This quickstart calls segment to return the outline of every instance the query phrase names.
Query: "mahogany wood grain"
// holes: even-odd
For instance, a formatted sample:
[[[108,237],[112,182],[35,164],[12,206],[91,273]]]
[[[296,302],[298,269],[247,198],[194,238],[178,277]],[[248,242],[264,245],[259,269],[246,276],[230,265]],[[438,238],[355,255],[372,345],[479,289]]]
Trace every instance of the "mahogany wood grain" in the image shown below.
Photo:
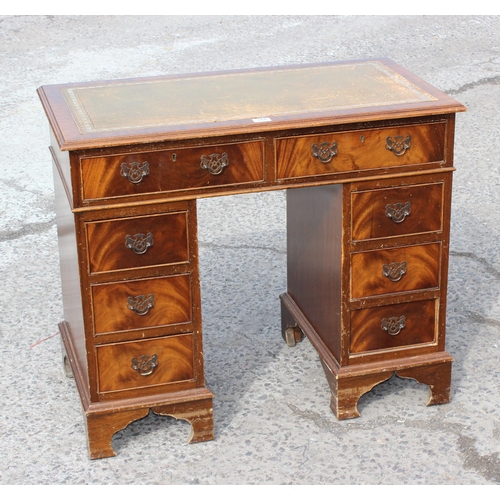
[[[364,394],[370,391],[377,385],[387,380],[392,377],[393,373],[385,371],[375,372],[344,378],[335,376],[323,360],[320,360],[331,390],[331,400],[330,407],[335,415],[340,420],[355,418],[360,416],[357,406],[359,398]]]
[[[159,415],[167,415],[179,419],[186,420],[191,424],[192,430],[188,442],[195,443],[209,441],[214,439],[214,428],[212,403],[211,399],[197,401],[187,401],[169,405],[153,407],[152,411]]]
[[[400,236],[442,231],[443,225],[443,206],[444,182],[384,189],[373,189],[366,191],[357,191],[352,193],[352,210],[351,214],[352,234],[352,240],[357,241],[380,238],[394,238]],[[387,206],[394,207],[398,204],[405,206],[409,204],[409,215],[401,215],[402,221],[387,214]]]
[[[192,334],[184,334],[170,337],[101,345],[96,348],[98,368],[99,393],[119,391],[129,391],[134,389],[151,387],[155,386],[158,390],[172,392],[179,389],[174,382],[191,381],[194,386],[194,343]],[[133,360],[139,360],[143,356],[151,357],[156,356],[156,364],[152,369],[152,374],[143,375],[133,368]],[[159,387],[170,383],[170,387]]]
[[[455,112],[465,111],[465,107],[388,59],[379,59],[86,83],[43,86],[37,90],[51,127],[64,315],[59,327],[84,410],[91,459],[115,455],[111,442],[113,434],[152,411],[189,421],[193,431],[192,442],[214,439],[212,393],[205,385],[198,252],[196,202],[198,198],[287,188],[288,291],[281,295],[283,328],[293,327],[295,342],[305,334],[318,352],[331,390],[331,408],[339,419],[358,416],[357,402],[362,395],[395,373],[430,385],[431,404],[449,401],[452,357],[445,351],[446,300]],[[381,326],[384,316],[405,317],[404,327],[390,338]],[[411,203],[411,210],[400,223],[386,216],[387,205]],[[384,266],[405,262],[407,272],[397,281],[388,280]],[[316,146],[337,142],[333,159],[319,162]],[[130,239],[144,233],[148,246],[143,254],[134,253]],[[225,157],[221,172],[205,168],[210,154],[215,161]],[[138,375],[138,358],[155,370]],[[144,304],[134,303],[141,295],[147,299]],[[402,139],[404,147],[393,145]]]
[[[189,255],[187,225],[187,212],[177,212],[179,213],[157,214],[148,216],[106,220],[86,223],[86,227],[89,268],[90,273],[97,273],[168,264],[184,263],[189,261]],[[150,246],[145,246],[144,253],[137,253],[131,245],[127,245],[127,238],[134,240],[139,233],[144,240],[150,233]]]
[[[305,177],[352,170],[367,170],[376,168],[439,162],[444,162],[444,147],[446,132],[446,121],[415,126],[363,129],[352,132],[342,132],[334,134],[316,135],[310,135],[302,137],[282,138],[276,140],[277,172],[277,177],[281,179],[299,177]],[[321,143],[336,144],[337,154],[328,163],[324,163],[312,154],[313,144],[320,145]],[[399,157],[387,149],[387,138],[405,137],[411,134],[411,147]]]
[[[167,325],[177,325],[190,324],[192,320],[191,278],[189,274],[162,277],[101,284],[92,286],[92,298],[94,313],[95,334],[99,335],[112,333],[125,330],[137,330],[160,327]],[[139,313],[131,308],[129,298],[134,299],[141,296],[146,300],[151,296],[153,305],[143,314],[138,304]]]
[[[400,378],[410,378],[415,380],[420,383],[428,385],[429,391],[429,399],[426,405],[444,404],[450,402],[451,380],[451,374],[452,364],[449,359],[441,363],[431,364],[413,368],[400,369],[395,372]]]
[[[342,247],[342,185],[337,185],[287,190],[287,261],[288,293],[310,322],[330,351],[339,359],[341,352],[341,280],[343,272]]]
[[[86,416],[87,435],[89,454],[91,459],[107,458],[117,456],[112,445],[112,438],[114,434],[128,426],[132,422],[143,418],[147,416],[149,412],[149,408],[141,408],[130,410],[123,410],[119,412],[111,413],[92,414]]]
[[[433,243],[422,245],[397,247],[383,250],[375,250],[357,253],[353,253],[351,259],[351,299],[412,291],[438,288],[440,283],[440,269],[441,243]],[[405,263],[405,274],[398,274],[398,281],[392,281],[389,276],[384,275],[384,265],[389,266],[393,264],[400,266]]]
[[[157,396],[143,397],[134,404],[129,405],[121,404],[117,401],[108,401],[85,408],[87,435],[89,454],[91,459],[105,458],[116,456],[112,443],[112,437],[131,423],[147,416],[150,410],[159,415],[163,415],[185,420],[191,424],[190,444],[214,439],[213,411],[212,406],[212,394],[206,389],[195,389],[191,390]]]
[[[151,193],[259,182],[264,181],[264,141],[251,141],[242,143],[226,144],[218,144],[196,147],[141,153],[80,158],[84,200],[121,197]],[[132,183],[122,175],[122,164],[131,165],[134,161],[141,165],[146,161],[149,166],[149,172],[139,183]],[[220,156],[227,153],[228,165],[218,174],[213,174],[201,167],[201,157],[214,154]]]
[[[405,378],[411,378],[428,386],[429,390],[429,399],[426,405],[443,404],[450,401],[450,387],[452,358],[447,352],[436,352],[425,356],[416,356],[409,358],[401,358],[396,360],[344,368],[333,367],[322,359],[322,366],[331,389],[331,409],[339,420],[359,417],[358,404],[360,397],[370,391],[377,385],[396,375]]]
[[[351,323],[350,352],[354,353],[408,347],[424,343],[432,343],[436,341],[436,300],[430,300],[361,309],[351,311]],[[399,333],[392,335],[382,328],[383,319],[398,318],[404,317],[404,326]]]
[[[71,355],[73,371],[78,371],[80,375],[79,393],[82,399],[90,399],[89,386],[89,364],[87,360],[84,319],[84,304],[80,282],[80,272],[78,250],[79,235],[71,208],[70,202],[61,171],[69,169],[69,153],[61,153],[58,158],[53,157],[53,167],[55,194],[55,202],[60,262],[61,288],[64,299],[63,304],[64,321],[60,322],[59,329],[61,336],[68,338],[66,347],[67,351],[71,342]]]

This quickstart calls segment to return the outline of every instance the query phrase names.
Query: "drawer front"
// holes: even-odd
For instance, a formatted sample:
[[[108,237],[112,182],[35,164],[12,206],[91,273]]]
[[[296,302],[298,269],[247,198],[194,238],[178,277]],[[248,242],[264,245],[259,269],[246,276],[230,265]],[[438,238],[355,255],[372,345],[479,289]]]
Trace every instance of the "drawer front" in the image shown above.
[[[97,357],[99,392],[103,393],[131,389],[143,388],[185,381],[194,379],[194,343],[192,334],[185,334],[165,338],[101,345],[96,347]]]
[[[427,300],[417,302],[370,308],[351,311],[351,328],[350,353],[359,353],[377,350],[397,348],[435,342],[436,338],[436,300]]]
[[[253,141],[251,142],[165,150],[140,153],[86,158],[80,159],[84,200],[131,196],[150,193],[222,186],[264,181],[264,141]]]
[[[352,240],[356,241],[441,231],[442,230],[444,183],[440,183],[356,192],[351,193],[352,205],[351,217],[352,229]]]
[[[353,170],[363,170],[444,161],[446,122],[440,122],[429,124],[353,131],[328,134],[276,139],[276,148],[277,175],[278,179],[309,177]]]
[[[352,254],[351,293],[351,298],[354,299],[379,295],[435,288],[439,287],[440,257],[441,249],[441,243],[439,243],[362,252]]]
[[[189,258],[187,212],[181,212],[93,222],[86,223],[86,228],[89,268],[91,274],[96,273],[169,264],[176,264],[188,262]]]
[[[99,335],[122,331],[174,325],[185,325],[192,322],[191,278],[189,274],[171,276],[96,285],[91,286],[94,315],[94,333]]]

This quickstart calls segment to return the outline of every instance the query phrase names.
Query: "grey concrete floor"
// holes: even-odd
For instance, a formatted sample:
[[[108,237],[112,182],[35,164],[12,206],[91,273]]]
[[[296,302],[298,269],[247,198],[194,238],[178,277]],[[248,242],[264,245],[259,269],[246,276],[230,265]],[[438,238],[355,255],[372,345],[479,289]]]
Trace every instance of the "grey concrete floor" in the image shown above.
[[[500,18],[452,16],[392,17],[320,16],[252,17],[108,17],[0,16],[0,471],[1,485],[39,484],[379,484],[492,485],[500,483],[500,208]],[[361,418],[339,422],[329,410],[329,392],[318,357],[308,341],[289,349],[281,339],[278,295],[286,290],[285,212],[283,191],[199,201],[199,229],[207,380],[214,393],[215,441],[188,446],[189,424],[166,417],[150,416],[117,433],[113,441],[118,457],[89,461],[81,408],[74,382],[63,375],[57,325],[62,319],[62,308],[48,126],[35,89],[44,84],[374,57],[389,57],[466,105],[470,110],[457,116],[447,339],[447,349],[454,357],[451,403],[426,408],[427,388],[411,381],[393,378],[360,399]]]

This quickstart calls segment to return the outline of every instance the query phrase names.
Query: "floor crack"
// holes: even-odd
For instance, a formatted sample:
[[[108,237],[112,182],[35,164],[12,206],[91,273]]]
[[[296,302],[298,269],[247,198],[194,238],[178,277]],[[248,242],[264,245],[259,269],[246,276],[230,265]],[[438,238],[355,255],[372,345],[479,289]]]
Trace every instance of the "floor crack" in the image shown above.
[[[470,311],[465,311],[466,314],[470,320],[476,323],[483,324],[495,327],[500,328],[500,321],[488,318],[478,313]]]
[[[496,75],[498,76],[488,77],[482,78],[474,82],[468,83],[463,85],[456,89],[451,89],[444,92],[446,93],[456,95],[462,93],[480,86],[487,85],[495,85],[500,84],[500,75]]]
[[[0,242],[9,241],[21,238],[28,235],[44,233],[52,229],[55,223],[55,217],[50,220],[46,222],[28,224],[15,231],[0,231]]]
[[[474,470],[480,475],[486,479],[500,483],[500,460],[498,452],[485,455],[480,455],[475,448],[475,438],[460,435],[458,441],[458,446],[460,451],[464,457],[464,467],[470,469]]]
[[[500,272],[485,259],[485,258],[477,256],[474,252],[464,252],[450,251],[449,254],[454,257],[464,257],[469,258],[481,264],[485,267],[489,274],[497,278],[500,278]]]
[[[456,436],[458,450],[461,455],[464,467],[474,471],[483,478],[500,484],[500,456],[498,452],[482,455],[476,449],[476,438],[462,435],[468,428],[460,423],[445,422],[442,414],[438,414],[429,420],[416,420],[406,419],[403,424],[396,418],[388,416],[377,419],[378,427],[401,425],[415,429],[430,430],[452,434]],[[308,410],[303,410],[288,402],[288,406],[295,416],[312,421],[317,427],[331,431],[339,431],[339,440],[341,435],[351,430],[373,429],[373,424],[369,422],[350,422],[346,425],[340,425],[332,420],[323,418],[319,413]]]
[[[219,245],[212,243],[199,243],[199,248],[216,249],[218,248],[223,249],[233,249],[235,250],[240,249],[245,250],[250,249],[248,250],[270,251],[279,254],[286,254],[286,250],[284,251],[272,247],[247,245]]]

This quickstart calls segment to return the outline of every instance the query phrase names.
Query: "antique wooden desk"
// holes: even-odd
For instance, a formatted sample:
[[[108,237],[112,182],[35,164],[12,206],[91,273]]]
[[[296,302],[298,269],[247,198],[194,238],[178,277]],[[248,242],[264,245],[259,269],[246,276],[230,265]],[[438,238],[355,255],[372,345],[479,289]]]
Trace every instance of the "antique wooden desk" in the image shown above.
[[[331,407],[338,419],[356,417],[359,397],[396,373],[430,386],[430,404],[449,402],[452,358],[444,349],[450,211],[455,113],[466,108],[389,60],[381,59],[139,79],[45,86],[37,89],[51,126],[55,186],[65,321],[59,324],[68,370],[73,373],[83,405],[91,459],[112,456],[111,436],[150,411],[190,421],[193,427],[191,443],[213,439],[212,392],[206,387],[204,377],[196,209],[196,198],[287,188],[288,291],[282,295],[282,334],[290,346],[306,335],[317,350],[331,389]]]

